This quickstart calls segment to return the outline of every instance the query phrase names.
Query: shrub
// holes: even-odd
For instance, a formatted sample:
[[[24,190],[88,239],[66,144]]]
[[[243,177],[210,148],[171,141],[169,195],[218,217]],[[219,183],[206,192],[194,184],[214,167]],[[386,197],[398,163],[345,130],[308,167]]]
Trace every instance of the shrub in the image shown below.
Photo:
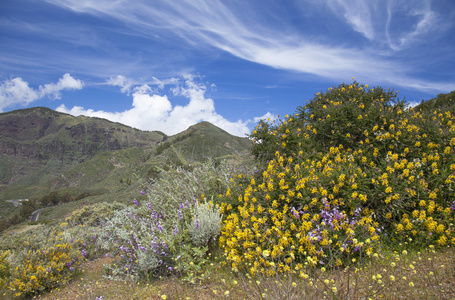
[[[10,273],[10,269],[11,265],[9,261],[10,251],[8,250],[6,251],[0,251],[0,289],[2,289],[9,283],[9,279],[11,275]]]
[[[206,246],[210,242],[215,240],[219,234],[221,226],[222,216],[219,209],[218,205],[214,205],[211,203],[204,202],[202,203],[198,203],[192,207],[191,215],[193,216],[194,220],[192,220],[186,224],[191,238],[192,243],[197,246]]]
[[[113,215],[114,211],[122,209],[125,207],[123,204],[115,202],[111,203],[99,203],[92,205],[86,205],[80,209],[76,210],[69,217],[64,220],[71,226],[85,225],[86,226],[100,226],[105,220]]]
[[[299,272],[306,266],[338,266],[348,264],[351,258],[372,255],[378,242],[387,237],[391,242],[411,237],[416,246],[455,244],[453,221],[454,216],[455,152],[455,118],[448,109],[422,113],[405,107],[405,103],[397,99],[394,92],[380,88],[368,89],[368,86],[354,82],[329,89],[326,93],[318,93],[307,106],[298,108],[296,113],[275,124],[262,121],[250,136],[256,143],[253,149],[255,156],[264,163],[263,173],[252,177],[242,193],[230,193],[230,202],[237,200],[238,211],[228,216],[222,229],[221,245],[234,269],[247,267],[250,273]]]
[[[148,187],[145,200],[133,201],[135,205],[114,212],[112,217],[108,219],[100,231],[100,245],[104,250],[112,252],[119,260],[109,267],[111,276],[125,275],[134,280],[174,272],[184,276],[191,281],[195,279],[202,270],[202,265],[207,261],[204,257],[208,249],[207,245],[218,237],[221,224],[220,206],[208,200],[205,195],[212,195],[210,199],[217,199],[219,193],[226,193],[224,188],[230,181],[230,175],[231,169],[224,163],[216,166],[213,161],[209,161],[189,171],[178,167],[167,172],[163,172],[159,180]]]
[[[15,296],[27,296],[36,294],[45,290],[49,290],[58,286],[68,283],[74,272],[81,262],[83,258],[80,252],[72,243],[64,243],[50,246],[34,250],[30,250],[17,257],[16,267],[11,270],[11,279],[9,287],[14,293]]]

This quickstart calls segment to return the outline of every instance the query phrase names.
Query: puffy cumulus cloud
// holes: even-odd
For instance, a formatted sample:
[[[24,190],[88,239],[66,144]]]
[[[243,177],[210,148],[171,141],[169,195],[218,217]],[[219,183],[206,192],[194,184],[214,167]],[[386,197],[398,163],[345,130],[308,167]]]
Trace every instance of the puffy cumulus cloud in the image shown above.
[[[258,117],[255,117],[254,120],[255,123],[258,123],[260,120],[273,121],[278,119],[278,117],[274,115],[269,112],[268,112],[262,116]]]
[[[24,106],[38,99],[39,97],[38,93],[33,89],[29,87],[28,83],[21,78],[17,77],[10,80],[5,80],[0,86],[0,112],[3,112],[4,108],[17,104],[24,105]]]
[[[37,100],[46,96],[55,99],[61,99],[61,90],[82,89],[83,87],[83,82],[74,78],[67,72],[57,83],[53,83],[42,85],[36,90],[30,87],[28,83],[19,77],[8,80],[6,80],[0,84],[0,112],[2,112],[4,108],[16,105],[20,105],[25,106]]]
[[[54,99],[61,99],[61,95],[60,91],[65,90],[69,90],[74,89],[79,90],[83,88],[83,82],[74,78],[68,73],[66,73],[59,80],[57,83],[52,83],[43,85],[39,87],[39,93],[40,97],[48,96]]]
[[[235,122],[231,122],[220,115],[216,112],[214,102],[212,99],[206,97],[206,85],[197,82],[193,76],[187,75],[179,79],[173,78],[171,80],[161,81],[155,78],[151,83],[138,85],[131,84],[128,89],[124,88],[126,82],[133,82],[126,78],[117,76],[114,80],[108,80],[108,83],[119,86],[124,93],[131,89],[132,105],[130,109],[120,112],[111,112],[88,109],[78,106],[72,108],[68,108],[64,105],[60,105],[56,110],[62,112],[68,113],[76,116],[81,115],[104,118],[115,122],[119,122],[142,130],[159,130],[169,135],[176,134],[201,121],[207,121],[225,130],[231,134],[244,137],[249,131],[248,124],[249,120],[245,121],[239,120]],[[166,94],[167,90],[173,96],[184,96],[189,101],[184,105],[172,105],[171,101]],[[158,90],[152,87],[154,85],[160,87],[164,90]],[[164,88],[169,85],[173,85],[168,90]]]

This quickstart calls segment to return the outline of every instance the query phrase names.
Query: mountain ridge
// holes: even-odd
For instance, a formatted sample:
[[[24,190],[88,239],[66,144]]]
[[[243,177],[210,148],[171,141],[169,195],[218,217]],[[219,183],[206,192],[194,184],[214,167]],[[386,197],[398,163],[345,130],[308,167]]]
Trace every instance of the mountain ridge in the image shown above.
[[[168,136],[158,131],[143,131],[122,124],[99,118],[80,116],[76,117],[43,107],[34,107],[0,114],[0,219],[7,217],[15,209],[4,200],[17,199],[39,199],[53,192],[71,195],[76,198],[81,194],[104,195],[104,199],[121,200],[134,191],[134,175],[142,178],[158,174],[159,170],[170,165],[184,166],[199,163],[209,158],[218,159],[224,158],[236,160],[249,159],[250,139],[234,136],[208,122],[200,122],[175,135]]]

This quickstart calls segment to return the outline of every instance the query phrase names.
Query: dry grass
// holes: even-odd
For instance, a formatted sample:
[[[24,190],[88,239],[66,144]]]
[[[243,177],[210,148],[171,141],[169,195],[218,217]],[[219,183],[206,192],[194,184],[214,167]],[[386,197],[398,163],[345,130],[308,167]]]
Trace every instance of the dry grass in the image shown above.
[[[221,262],[214,261],[207,269],[205,279],[197,285],[187,283],[175,277],[158,278],[152,281],[135,283],[128,280],[111,280],[103,277],[104,265],[112,262],[112,258],[102,258],[86,263],[79,276],[69,284],[37,297],[42,300],[71,299],[200,299],[223,299],[227,298],[238,299],[455,299],[455,250],[448,247],[445,251],[433,252],[429,250],[420,252],[380,253],[370,261],[362,264],[358,262],[346,269],[323,272],[316,270],[306,279],[290,276],[257,277],[253,278],[245,274],[233,273]],[[3,299],[10,299],[11,294],[4,294]]]
[[[0,234],[0,238],[6,238],[11,235],[25,232],[29,230],[41,227],[44,224],[40,224],[30,225],[26,223],[22,223],[13,226],[9,228]]]

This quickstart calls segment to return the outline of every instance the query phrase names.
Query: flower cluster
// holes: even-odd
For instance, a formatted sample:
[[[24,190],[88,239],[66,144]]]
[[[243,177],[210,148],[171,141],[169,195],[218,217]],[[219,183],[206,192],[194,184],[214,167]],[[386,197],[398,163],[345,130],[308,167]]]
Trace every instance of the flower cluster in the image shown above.
[[[138,201],[136,206],[127,207],[122,210],[115,212],[113,217],[107,220],[105,225],[100,232],[100,242],[103,249],[111,252],[120,258],[115,264],[110,267],[113,275],[125,274],[134,279],[149,277],[156,274],[173,271],[176,266],[174,258],[182,255],[181,251],[185,248],[185,244],[192,244],[197,247],[206,247],[209,241],[218,235],[222,217],[218,213],[219,209],[208,202],[199,203],[197,199],[193,200],[182,202],[175,211],[156,211],[151,202],[141,205]],[[211,216],[218,214],[218,219]]]
[[[81,263],[82,259],[80,252],[73,248],[73,245],[69,243],[64,243],[53,246],[41,248],[39,250],[31,251],[24,254],[19,263],[12,271],[12,278],[9,288],[15,292],[15,296],[28,295],[34,294],[40,291],[50,289],[67,283],[71,278],[75,268]]]
[[[15,297],[35,295],[43,291],[52,289],[68,282],[84,260],[84,258],[80,250],[82,246],[82,241],[75,239],[69,239],[61,229],[57,228],[51,228],[46,232],[42,232],[42,234],[34,234],[29,240],[21,238],[21,243],[22,251],[14,251],[10,250],[3,253],[1,257],[3,267],[6,267],[2,271],[2,280],[13,293]]]
[[[425,111],[405,107],[405,103],[396,99],[396,93],[353,83],[331,88],[326,93],[318,93],[307,106],[276,124],[261,121],[250,137],[256,142],[252,153],[265,163],[261,174],[252,177],[242,193],[229,196],[237,201],[238,211],[233,211],[226,219],[220,243],[234,269],[245,267],[252,273],[270,273],[300,270],[306,265],[342,265],[348,262],[347,257],[372,254],[381,237],[388,236],[395,240],[412,237],[423,245],[436,244],[442,246],[455,242],[455,234],[453,224],[454,212],[451,206],[454,199],[455,169],[455,115],[446,107]]]
[[[108,218],[99,232],[100,238],[100,244],[104,251],[111,251],[118,260],[109,267],[112,275],[125,275],[135,280],[160,274],[172,272],[185,276],[191,282],[202,269],[209,243],[214,242],[219,234],[222,220],[221,207],[213,202],[219,195],[213,196],[214,192],[229,184],[230,170],[222,161],[217,167],[211,160],[190,170],[182,168],[171,169],[162,173],[159,180],[142,192],[146,199],[134,200],[133,205],[113,213],[112,217]],[[205,195],[210,194],[209,200]],[[193,273],[193,277],[186,276]]]

